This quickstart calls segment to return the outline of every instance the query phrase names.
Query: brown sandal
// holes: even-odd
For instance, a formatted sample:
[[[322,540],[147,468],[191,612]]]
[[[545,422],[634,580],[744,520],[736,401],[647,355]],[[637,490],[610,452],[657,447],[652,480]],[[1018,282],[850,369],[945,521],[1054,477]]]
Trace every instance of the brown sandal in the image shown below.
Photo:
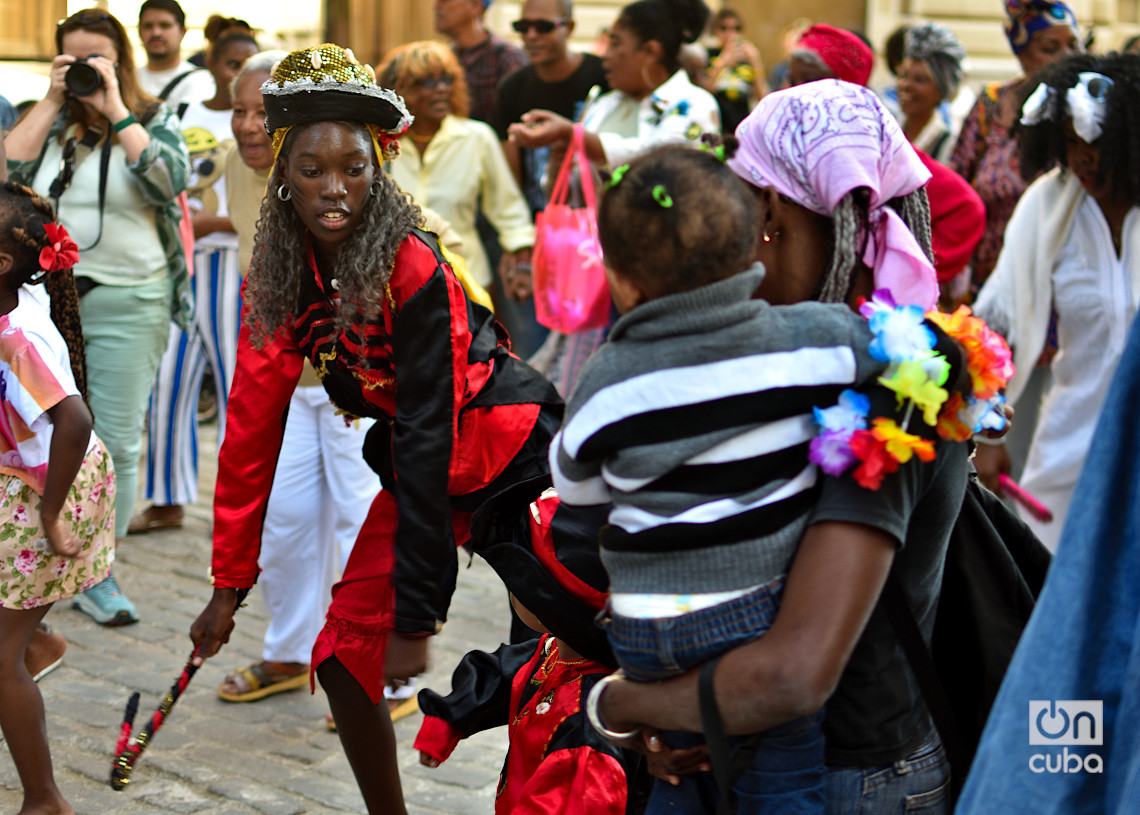
[[[155,530],[182,528],[185,514],[181,505],[152,505],[131,519],[128,526],[127,535],[133,535],[146,534]]]
[[[292,663],[272,662],[263,660],[229,674],[218,687],[217,694],[221,699],[231,702],[249,702],[256,701],[271,695],[303,687],[309,682],[309,665],[301,663]],[[246,689],[235,692],[225,690],[226,686],[241,687]]]

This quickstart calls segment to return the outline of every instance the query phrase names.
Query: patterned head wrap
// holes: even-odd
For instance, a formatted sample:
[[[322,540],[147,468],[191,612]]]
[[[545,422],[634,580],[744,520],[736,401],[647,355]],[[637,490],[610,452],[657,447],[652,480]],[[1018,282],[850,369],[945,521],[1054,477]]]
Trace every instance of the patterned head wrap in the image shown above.
[[[917,23],[908,28],[905,37],[904,54],[905,58],[925,63],[943,99],[950,100],[956,96],[963,73],[963,64],[966,58],[966,51],[952,30],[942,24],[933,22]]]
[[[1034,34],[1051,26],[1066,25],[1079,32],[1079,27],[1074,13],[1068,5],[1060,0],[1005,0],[1007,18],[1005,22],[1005,32],[1015,55],[1020,54],[1030,43]]]
[[[853,33],[824,24],[816,24],[808,28],[800,37],[795,48],[809,51],[817,55],[837,79],[865,86],[868,82],[872,71],[874,56],[872,51],[863,40]]]
[[[922,188],[931,177],[895,121],[872,91],[842,81],[827,79],[768,94],[735,131],[740,146],[727,165],[741,178],[757,187],[769,187],[807,209],[832,218],[841,199],[854,189],[865,186],[870,192],[870,232],[862,261],[873,270],[875,289],[889,289],[897,303],[932,307],[939,293],[934,268],[911,232],[887,202]]]
[[[378,161],[392,160],[399,154],[398,139],[413,120],[402,99],[391,90],[377,87],[372,67],[360,64],[351,51],[329,43],[293,51],[276,66],[271,76],[261,87],[266,111],[266,129],[272,139],[275,160],[279,155],[286,136],[294,125],[330,121],[358,121],[369,129]]]

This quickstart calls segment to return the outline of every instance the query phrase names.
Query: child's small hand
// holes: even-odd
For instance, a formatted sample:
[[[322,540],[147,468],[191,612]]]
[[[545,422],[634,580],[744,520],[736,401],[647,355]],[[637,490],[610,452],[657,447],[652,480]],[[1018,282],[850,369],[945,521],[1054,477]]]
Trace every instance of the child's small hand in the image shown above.
[[[73,558],[79,554],[82,545],[79,539],[69,531],[58,517],[51,519],[41,513],[41,521],[46,538],[54,554],[64,557]]]
[[[652,728],[644,728],[642,734],[647,769],[651,775],[675,786],[680,785],[682,776],[711,771],[707,746],[701,745],[689,748],[674,749],[665,742],[660,732]]]
[[[427,753],[420,750],[420,761],[421,765],[431,768],[438,768],[441,764],[441,762]]]

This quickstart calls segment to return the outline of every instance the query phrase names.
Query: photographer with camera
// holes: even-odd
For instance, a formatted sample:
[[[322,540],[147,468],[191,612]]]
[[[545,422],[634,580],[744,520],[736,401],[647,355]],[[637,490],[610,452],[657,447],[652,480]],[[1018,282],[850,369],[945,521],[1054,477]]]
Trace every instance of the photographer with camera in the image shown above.
[[[79,245],[80,259],[75,270],[87,357],[89,396],[97,433],[112,455],[116,477],[116,538],[124,537],[138,490],[138,462],[148,397],[167,339],[170,318],[186,328],[194,311],[178,227],[180,215],[175,198],[184,190],[189,170],[188,154],[177,118],[163,105],[138,87],[130,40],[120,21],[99,8],[73,13],[56,27],[57,56],[53,61],[48,93],[13,127],[6,140],[10,179],[28,185],[51,200],[59,219]],[[75,597],[75,606],[106,626],[137,622],[137,613],[112,576]]]

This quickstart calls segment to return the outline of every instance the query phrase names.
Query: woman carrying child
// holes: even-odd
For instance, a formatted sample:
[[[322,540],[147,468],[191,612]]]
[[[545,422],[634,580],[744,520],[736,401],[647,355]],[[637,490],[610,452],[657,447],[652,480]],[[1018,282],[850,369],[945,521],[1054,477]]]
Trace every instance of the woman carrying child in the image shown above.
[[[924,637],[929,642],[945,550],[967,482],[966,445],[937,443],[933,461],[909,461],[884,478],[878,490],[867,489],[850,477],[820,476],[802,522],[806,528],[790,562],[778,607],[767,633],[723,655],[713,675],[715,698],[729,734],[756,734],[825,709],[826,775],[823,782],[827,813],[851,813],[871,804],[898,813],[908,800],[921,800],[934,812],[949,811],[949,765],[886,613],[876,602],[892,568]],[[870,91],[831,79],[769,94],[738,130],[740,149],[728,162],[760,204],[756,230],[766,275],[758,294],[774,305],[816,300],[844,303],[885,288],[898,300],[928,307],[937,295],[933,272],[920,261],[929,246],[928,218],[920,189],[927,176],[913,168],[918,159],[895,122]],[[649,684],[612,679],[595,700],[600,721],[629,747],[644,740],[663,753],[663,741],[635,725],[699,733],[704,729],[698,703],[698,671],[677,679]],[[922,421],[910,420],[906,430],[927,437]],[[571,422],[577,409],[577,395],[570,402]],[[722,459],[745,464],[748,455]]]
[[[23,661],[27,643],[52,604],[95,585],[109,574],[114,552],[114,477],[110,455],[92,431],[92,419],[84,401],[85,363],[72,267],[79,261],[75,244],[55,219],[51,205],[27,188],[6,181],[0,187],[0,470],[5,484],[0,492],[0,587],[0,727],[24,789],[23,813],[72,813],[53,779],[42,698]],[[51,298],[51,317],[24,285],[43,281]]]
[[[617,169],[599,212],[599,229],[615,304],[624,315],[582,372],[552,450],[552,470],[561,499],[568,504],[615,504],[601,535],[602,556],[611,580],[609,638],[626,677],[645,682],[679,674],[766,633],[779,611],[789,567],[819,497],[820,459],[812,442],[817,430],[812,408],[840,403],[842,392],[894,377],[895,350],[878,348],[866,321],[844,305],[858,279],[854,262],[819,291],[831,304],[770,305],[806,299],[817,287],[796,290],[808,281],[781,274],[780,253],[801,248],[787,225],[771,223],[771,202],[752,194],[723,163],[687,148],[663,149]],[[828,164],[835,152],[827,131],[809,131],[800,143],[817,171],[832,179],[820,192],[820,208],[838,205],[849,217],[842,227],[861,224],[860,213],[873,213],[865,260],[879,289],[894,290],[899,301],[912,303],[916,332],[938,293],[930,260],[900,213],[881,205],[900,198],[902,214],[917,221],[925,215],[924,184],[930,175],[870,93],[832,79],[810,87],[848,111],[847,149],[885,158],[883,178],[847,156],[843,176]],[[733,788],[742,812],[824,812],[822,712],[816,707],[767,726],[748,770]],[[694,779],[675,787],[659,784],[648,809],[711,810],[708,786]],[[900,426],[877,410],[925,458],[934,456],[933,446],[914,435],[924,422],[908,412]],[[773,198],[801,193],[795,177],[772,174]],[[735,228],[740,223],[764,223],[763,235]],[[757,254],[769,266],[744,270]],[[818,226],[822,218],[804,209],[801,216]],[[671,746],[683,745],[682,734],[669,734]],[[926,412],[926,424],[933,424],[937,409]]]

